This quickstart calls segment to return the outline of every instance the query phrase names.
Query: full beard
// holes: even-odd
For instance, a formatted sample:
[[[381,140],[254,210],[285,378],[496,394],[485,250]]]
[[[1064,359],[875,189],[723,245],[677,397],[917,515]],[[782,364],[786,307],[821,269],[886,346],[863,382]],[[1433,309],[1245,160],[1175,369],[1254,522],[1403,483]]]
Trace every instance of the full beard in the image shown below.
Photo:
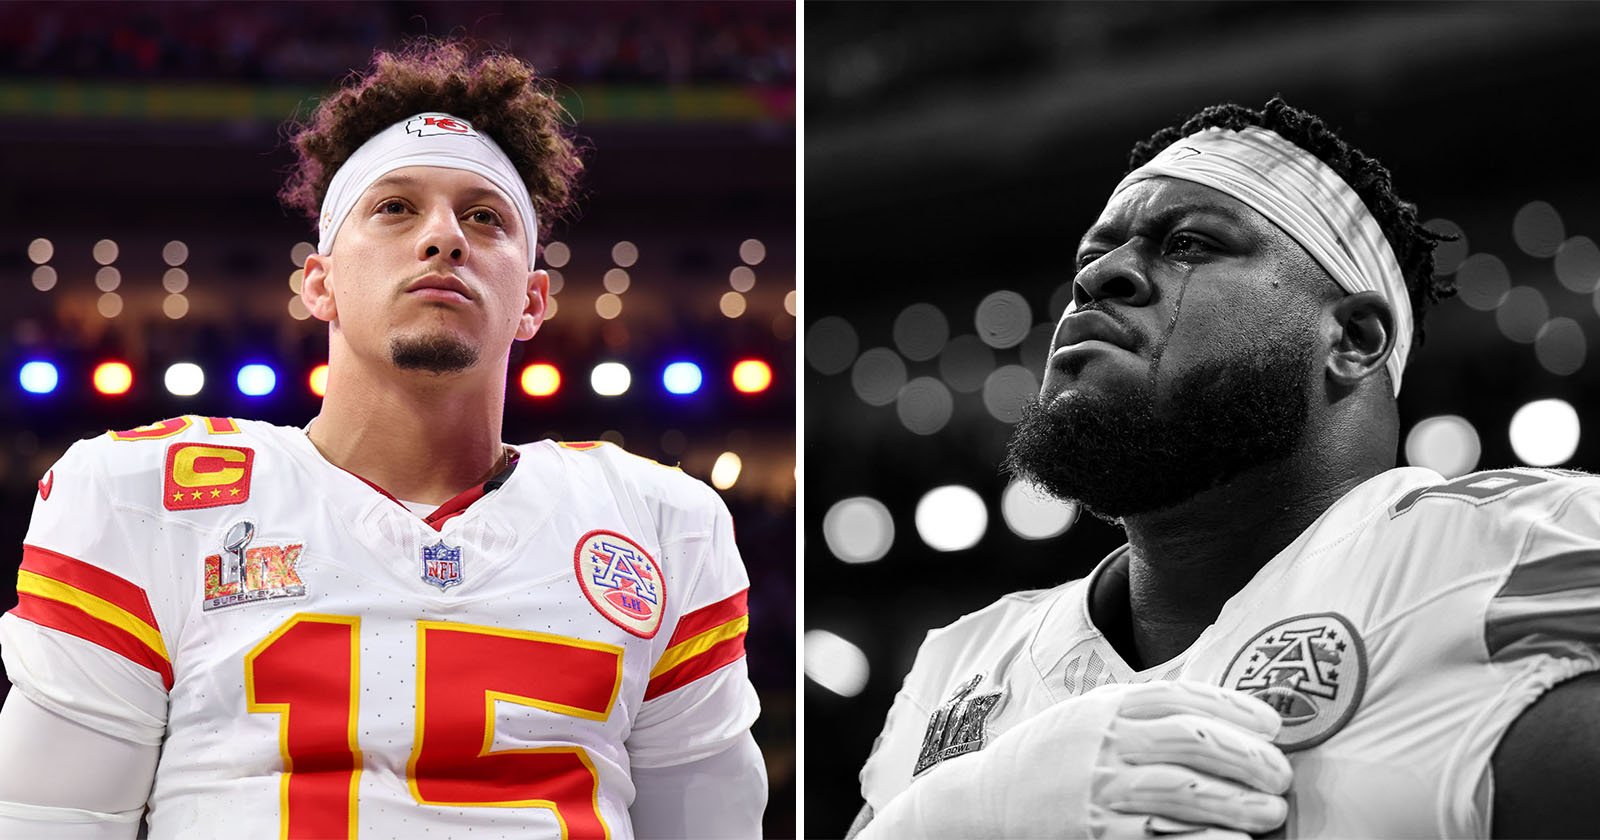
[[[392,338],[389,349],[391,360],[396,367],[402,370],[441,374],[457,373],[478,364],[479,352],[477,347],[451,335],[431,334],[419,336],[405,336]]]
[[[1028,403],[1010,441],[1004,468],[1059,498],[1076,501],[1100,517],[1110,519],[1167,508],[1232,479],[1247,469],[1286,458],[1302,439],[1309,414],[1311,345],[1303,336],[1271,345],[1259,345],[1233,358],[1204,360],[1180,376],[1169,392],[1158,397],[1152,381],[1120,393],[1071,393],[1048,403],[1036,396]]]

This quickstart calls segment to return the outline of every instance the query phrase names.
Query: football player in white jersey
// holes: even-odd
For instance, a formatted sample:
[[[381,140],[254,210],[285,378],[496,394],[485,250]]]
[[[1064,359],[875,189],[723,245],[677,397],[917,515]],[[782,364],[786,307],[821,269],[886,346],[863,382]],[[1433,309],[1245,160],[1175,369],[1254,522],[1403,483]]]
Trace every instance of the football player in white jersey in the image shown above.
[[[512,341],[532,339],[545,314],[548,275],[535,267],[539,232],[567,203],[580,166],[558,105],[529,66],[509,55],[474,56],[458,43],[422,42],[389,54],[327,99],[294,138],[301,160],[283,196],[318,222],[320,246],[305,262],[302,302],[330,327],[330,373],[322,411],[305,430],[219,417],[185,416],[76,443],[44,478],[26,540],[15,609],[0,618],[0,649],[13,684],[0,719],[0,838],[133,838],[146,820],[150,838],[758,837],[767,795],[763,759],[748,730],[760,710],[743,661],[747,580],[726,508],[710,488],[679,471],[602,444],[502,443],[504,390]]]
[[[1395,468],[1401,375],[1425,308],[1454,290],[1431,272],[1434,236],[1396,195],[1387,170],[1334,135],[1318,118],[1275,99],[1259,110],[1216,105],[1136,146],[1126,175],[1078,246],[1073,301],[1058,324],[1039,396],[1016,429],[1007,459],[1011,470],[1125,528],[1128,541],[1085,578],[1043,591],[1016,593],[927,636],[860,777],[865,805],[851,833],[863,837],[1246,837],[1567,837],[1600,835],[1600,801],[1591,793],[1600,759],[1600,480],[1577,472],[1516,468],[1447,479],[1425,468]]]

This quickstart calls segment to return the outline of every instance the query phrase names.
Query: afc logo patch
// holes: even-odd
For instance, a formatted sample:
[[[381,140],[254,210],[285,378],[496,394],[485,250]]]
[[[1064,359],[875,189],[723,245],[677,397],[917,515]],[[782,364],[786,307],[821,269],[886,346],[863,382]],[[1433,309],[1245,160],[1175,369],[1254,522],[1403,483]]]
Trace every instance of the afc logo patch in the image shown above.
[[[584,534],[578,541],[574,555],[575,570],[578,582],[584,593],[599,612],[622,629],[638,637],[649,639],[655,636],[661,625],[665,596],[664,576],[655,560],[639,545],[627,537],[612,531],[596,530]]]
[[[1283,719],[1283,726],[1274,742],[1285,752],[1313,747],[1328,739],[1351,719],[1363,696],[1369,663],[1364,644],[1349,621],[1339,614],[1332,612],[1299,616],[1278,622],[1258,634],[1237,653],[1224,675],[1222,686],[1249,694],[1273,707]]]
[[[249,499],[254,453],[251,448],[197,443],[178,443],[170,446],[167,451],[162,501],[166,509],[175,511],[241,504]]]
[[[466,121],[443,114],[421,114],[408,121],[405,128],[407,132],[420,137],[442,135],[478,136],[472,126]]]

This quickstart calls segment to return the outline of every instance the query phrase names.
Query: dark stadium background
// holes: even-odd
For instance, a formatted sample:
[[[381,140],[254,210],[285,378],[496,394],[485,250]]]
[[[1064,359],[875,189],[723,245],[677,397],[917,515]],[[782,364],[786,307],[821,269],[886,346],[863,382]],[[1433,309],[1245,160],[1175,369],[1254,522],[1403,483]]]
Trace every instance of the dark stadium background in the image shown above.
[[[410,35],[464,35],[517,53],[555,80],[590,149],[579,214],[552,236],[567,247],[556,313],[535,340],[515,350],[505,429],[507,440],[606,438],[704,479],[725,450],[744,460],[738,482],[725,491],[752,581],[748,662],[765,710],[755,729],[770,769],[767,836],[794,835],[795,99],[795,9],[792,3],[88,3],[0,3],[0,280],[6,292],[0,308],[0,543],[7,563],[16,564],[37,481],[65,448],[79,438],[182,414],[229,415],[302,425],[318,411],[305,376],[326,354],[326,325],[290,316],[293,247],[315,238],[309,223],[273,198],[290,157],[278,129],[372,55]],[[697,395],[671,398],[661,387],[660,367],[677,357],[698,359],[706,380]],[[629,258],[619,241],[637,248],[618,318],[606,321],[595,313],[607,273]],[[610,359],[633,367],[633,387],[620,397],[598,397],[589,389],[588,369]],[[534,400],[517,387],[523,365],[537,360],[557,364],[564,380],[555,396]],[[124,360],[135,374],[131,392],[110,398],[90,388],[91,368],[108,359]],[[728,379],[733,363],[751,357],[771,365],[772,387],[753,396],[735,392]],[[245,397],[234,387],[234,369],[249,360],[274,366],[278,387],[268,396]],[[200,364],[207,380],[199,395],[176,398],[163,387],[163,371],[177,360]],[[35,396],[20,388],[21,364],[52,360],[61,378],[55,393]],[[101,239],[117,243],[113,278],[94,257]]]
[[[1532,399],[1565,399],[1586,425],[1567,467],[1600,469],[1600,300],[1593,238],[1600,237],[1600,171],[1594,103],[1600,6],[1574,3],[1292,3],[856,4],[805,4],[805,203],[804,524],[806,670],[860,691],[850,697],[805,680],[805,829],[810,837],[841,837],[860,803],[856,776],[923,635],[1011,591],[1052,586],[1083,574],[1120,542],[1119,531],[1087,515],[1057,539],[1022,540],[1002,521],[1000,460],[1011,425],[990,415],[980,394],[953,390],[949,422],[929,436],[908,431],[899,415],[938,408],[937,387],[924,382],[916,404],[898,383],[1025,363],[1037,375],[1079,238],[1119,179],[1131,145],[1207,104],[1228,100],[1258,107],[1275,93],[1324,117],[1349,141],[1388,164],[1401,197],[1419,204],[1423,220],[1449,220],[1466,236],[1438,252],[1441,272],[1461,267],[1478,308],[1456,298],[1428,315],[1426,344],[1414,351],[1399,402],[1403,436],[1425,417],[1453,413],[1473,424],[1481,441],[1480,469],[1519,463],[1506,434],[1513,412]],[[922,494],[945,483],[975,489],[988,513],[988,531],[971,549],[935,552],[920,540],[913,513]],[[894,524],[893,543],[877,562],[842,563],[828,547],[823,521],[834,504],[856,495],[878,499]],[[979,301],[997,290],[1013,290],[1027,303],[1033,331],[1020,346],[994,350],[988,368],[972,353]],[[899,346],[893,332],[906,307],[920,301],[942,311],[951,341],[966,335],[966,363],[927,357],[940,346],[907,315]],[[1536,344],[1509,340],[1499,323],[1536,332],[1552,318],[1568,318]],[[876,406],[858,396],[856,384],[879,389]],[[841,638],[863,652],[864,674]],[[880,348],[864,367],[858,354]]]

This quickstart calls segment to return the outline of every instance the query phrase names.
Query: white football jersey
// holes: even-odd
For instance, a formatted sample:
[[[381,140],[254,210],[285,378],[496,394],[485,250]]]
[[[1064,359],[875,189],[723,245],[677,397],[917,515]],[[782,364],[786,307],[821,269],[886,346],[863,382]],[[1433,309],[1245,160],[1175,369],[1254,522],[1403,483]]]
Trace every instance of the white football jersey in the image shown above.
[[[1285,722],[1279,739],[1295,770],[1285,835],[1292,838],[1359,837],[1486,837],[1491,829],[1491,755],[1511,722],[1553,684],[1600,668],[1600,480],[1578,473],[1525,469],[1478,472],[1449,482],[1430,470],[1401,467],[1373,477],[1340,499],[1225,604],[1217,618],[1182,655],[1138,672],[1123,661],[1090,620],[1087,596],[1093,581],[1109,566],[1127,562],[1125,546],[1104,560],[1088,578],[1051,589],[1014,594],[929,635],[891,708],[885,728],[861,773],[863,797],[878,812],[928,767],[973,751],[1043,709],[1104,684],[1167,679],[1193,680],[1244,690],[1277,708]]]
[[[0,619],[0,648],[15,688],[43,707],[109,734],[163,747],[147,814],[151,837],[326,838],[511,837],[630,838],[631,768],[672,766],[710,756],[742,736],[759,712],[743,658],[747,580],[726,508],[710,487],[680,472],[605,444],[527,443],[509,477],[465,492],[423,520],[362,479],[325,461],[300,429],[221,418],[186,417],[76,443],[41,481],[19,577],[19,605]]]

